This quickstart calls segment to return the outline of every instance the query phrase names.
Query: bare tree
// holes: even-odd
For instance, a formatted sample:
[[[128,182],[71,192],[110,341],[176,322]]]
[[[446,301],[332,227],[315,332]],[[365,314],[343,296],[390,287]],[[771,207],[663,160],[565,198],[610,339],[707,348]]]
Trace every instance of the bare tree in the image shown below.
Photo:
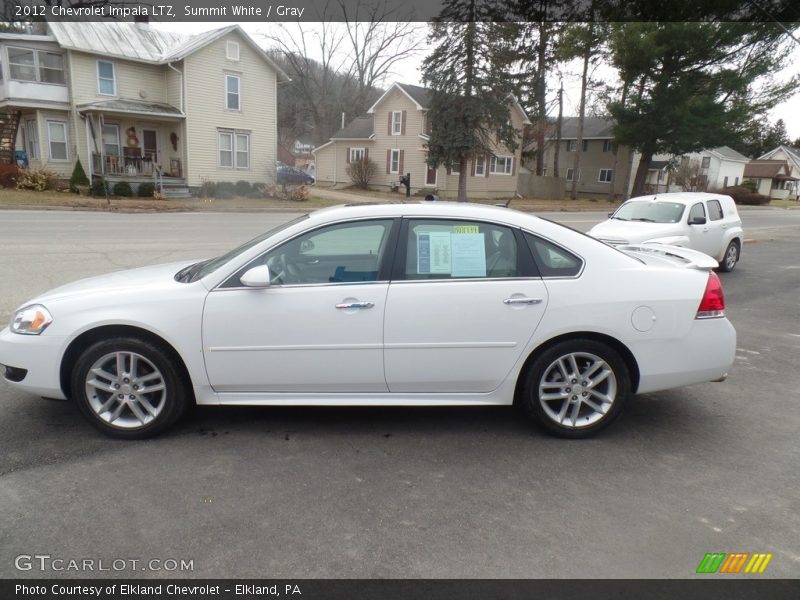
[[[359,1],[355,5],[339,0],[328,0],[317,12],[318,23],[312,25],[298,23],[291,28],[281,23],[273,32],[264,36],[278,54],[293,81],[289,88],[292,99],[303,106],[296,117],[306,121],[318,143],[326,141],[340,126],[342,111],[350,118],[363,114],[379,94],[378,87],[384,84],[398,62],[414,55],[422,49],[425,37],[422,26],[413,22],[410,15],[403,15],[386,0],[374,5]],[[279,113],[284,109],[279,96]]]
[[[674,169],[673,176],[673,181],[682,188],[683,191],[699,191],[700,188],[705,189],[704,181],[701,175],[701,164],[699,160],[683,157]]]

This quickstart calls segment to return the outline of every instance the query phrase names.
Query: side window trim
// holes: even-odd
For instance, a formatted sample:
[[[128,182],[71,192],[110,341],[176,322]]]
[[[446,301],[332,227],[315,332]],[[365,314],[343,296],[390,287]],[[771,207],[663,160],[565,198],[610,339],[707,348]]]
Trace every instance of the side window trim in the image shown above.
[[[261,260],[266,255],[284,245],[290,243],[298,238],[315,233],[326,228],[344,224],[367,223],[371,221],[392,221],[384,245],[383,255],[380,260],[376,281],[348,282],[335,282],[288,284],[278,284],[269,287],[301,287],[340,286],[344,285],[388,283],[392,263],[396,249],[401,223],[400,217],[370,217],[362,219],[338,221],[323,224],[316,228],[307,230],[266,249],[226,278],[211,291],[217,291],[250,289],[240,285],[239,278],[255,263]]]

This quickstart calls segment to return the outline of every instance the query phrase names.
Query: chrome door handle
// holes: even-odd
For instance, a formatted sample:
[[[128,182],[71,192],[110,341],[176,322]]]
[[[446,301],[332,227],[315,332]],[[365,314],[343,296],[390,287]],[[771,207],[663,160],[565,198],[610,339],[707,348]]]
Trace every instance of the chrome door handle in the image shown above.
[[[360,302],[344,303],[336,304],[334,308],[341,309],[366,309],[374,307],[374,302]]]
[[[507,305],[520,304],[526,304],[530,305],[542,303],[542,299],[540,298],[516,297],[518,298],[507,298],[503,300],[503,303]]]

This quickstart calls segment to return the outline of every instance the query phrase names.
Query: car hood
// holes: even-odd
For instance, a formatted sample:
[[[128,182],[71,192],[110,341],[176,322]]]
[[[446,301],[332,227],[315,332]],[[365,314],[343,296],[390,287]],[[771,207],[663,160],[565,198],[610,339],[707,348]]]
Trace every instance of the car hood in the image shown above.
[[[681,235],[678,224],[664,223],[652,223],[637,221],[623,221],[616,219],[609,219],[595,226],[589,231],[589,235],[598,239],[634,243],[639,243],[653,239]]]
[[[166,286],[185,285],[175,281],[174,276],[181,269],[198,261],[183,261],[156,265],[114,272],[79,280],[47,291],[26,304],[43,303],[60,300],[82,295],[91,296],[116,292],[130,292],[138,290],[155,290]]]

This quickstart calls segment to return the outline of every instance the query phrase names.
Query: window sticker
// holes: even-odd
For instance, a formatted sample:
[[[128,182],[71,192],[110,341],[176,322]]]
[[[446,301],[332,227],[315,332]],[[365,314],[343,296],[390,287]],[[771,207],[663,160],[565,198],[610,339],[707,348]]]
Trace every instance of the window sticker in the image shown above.
[[[457,234],[479,234],[479,225],[454,225],[453,228],[453,232]]]
[[[452,276],[457,277],[486,277],[486,251],[483,233],[460,233],[451,237],[452,249]]]
[[[417,239],[417,272],[420,274],[451,274],[451,234],[448,232],[419,232]]]

